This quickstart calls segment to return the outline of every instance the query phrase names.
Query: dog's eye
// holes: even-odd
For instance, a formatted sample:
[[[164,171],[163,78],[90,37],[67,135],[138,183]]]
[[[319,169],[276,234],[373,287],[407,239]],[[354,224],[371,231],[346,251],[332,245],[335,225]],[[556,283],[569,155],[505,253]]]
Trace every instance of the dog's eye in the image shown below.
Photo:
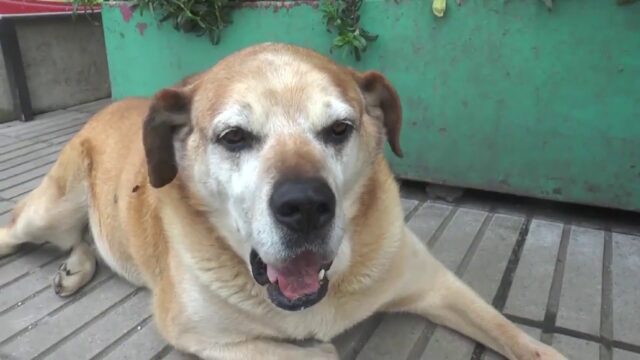
[[[231,128],[223,133],[219,138],[220,143],[229,151],[239,151],[249,146],[251,138],[250,134],[244,130],[240,128]]]
[[[326,142],[333,144],[338,144],[342,143],[347,140],[353,129],[353,126],[348,122],[344,120],[340,120],[335,122],[323,131],[323,137]]]

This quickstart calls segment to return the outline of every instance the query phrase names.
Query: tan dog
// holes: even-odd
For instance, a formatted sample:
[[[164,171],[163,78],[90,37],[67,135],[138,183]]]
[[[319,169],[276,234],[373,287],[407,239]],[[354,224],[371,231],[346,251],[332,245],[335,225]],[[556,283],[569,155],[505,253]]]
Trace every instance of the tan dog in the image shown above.
[[[155,320],[162,334],[174,347],[207,359],[331,359],[338,356],[328,340],[377,311],[399,311],[417,313],[478,340],[511,359],[565,359],[555,350],[527,336],[479,297],[435,259],[404,223],[398,187],[383,155],[385,133],[393,151],[400,156],[401,107],[397,93],[383,75],[375,72],[359,73],[340,66],[311,51],[282,44],[263,44],[240,51],[219,62],[212,69],[159,92],[152,100],[130,99],[117,102],[97,114],[69,143],[46,178],[16,209],[14,221],[0,232],[0,254],[10,253],[19,243],[50,241],[72,253],[54,279],[55,291],[62,296],[71,295],[91,279],[96,261],[88,245],[82,241],[82,228],[89,223],[97,249],[108,266],[129,280],[152,289]],[[326,342],[320,345],[302,348],[285,340],[313,337]]]

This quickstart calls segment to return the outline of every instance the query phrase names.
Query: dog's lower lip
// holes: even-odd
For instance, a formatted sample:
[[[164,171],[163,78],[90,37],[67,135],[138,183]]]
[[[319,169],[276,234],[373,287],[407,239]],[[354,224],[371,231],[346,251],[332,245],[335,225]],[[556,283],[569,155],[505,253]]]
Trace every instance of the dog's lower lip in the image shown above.
[[[326,273],[332,267],[333,260],[320,266],[318,274],[318,278],[320,286],[316,292],[310,294],[306,294],[295,299],[290,299],[285,296],[280,289],[277,279],[273,282],[269,279],[267,272],[267,266],[257,252],[252,249],[250,255],[250,262],[252,274],[256,283],[262,286],[266,286],[270,300],[277,306],[285,310],[292,311],[302,310],[312,306],[324,298],[328,290],[329,279]]]

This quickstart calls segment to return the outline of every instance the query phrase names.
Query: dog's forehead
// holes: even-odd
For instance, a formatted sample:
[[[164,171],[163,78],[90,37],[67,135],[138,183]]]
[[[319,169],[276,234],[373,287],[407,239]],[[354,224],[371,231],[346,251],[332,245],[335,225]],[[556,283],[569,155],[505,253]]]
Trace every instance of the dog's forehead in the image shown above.
[[[250,125],[267,128],[280,125],[284,122],[294,125],[317,127],[338,119],[349,118],[357,121],[361,108],[361,99],[355,82],[345,69],[318,55],[277,48],[242,56],[232,62],[228,60],[213,68],[199,92],[204,93],[206,114],[199,120],[212,127],[213,120],[234,118],[238,121],[250,121]]]

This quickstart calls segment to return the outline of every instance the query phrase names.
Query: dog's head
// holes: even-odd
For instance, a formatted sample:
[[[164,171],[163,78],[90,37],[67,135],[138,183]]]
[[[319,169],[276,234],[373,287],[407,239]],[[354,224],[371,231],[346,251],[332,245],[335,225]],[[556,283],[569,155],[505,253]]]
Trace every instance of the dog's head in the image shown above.
[[[322,299],[328,288],[328,270],[345,245],[349,218],[376,159],[382,155],[385,135],[395,155],[401,156],[399,137],[401,122],[401,107],[397,93],[384,76],[376,72],[360,73],[341,66],[312,51],[283,44],[264,44],[245,49],[224,59],[208,71],[187,79],[174,88],[165,89],[156,94],[144,127],[144,141],[150,182],[153,187],[162,187],[170,183],[178,174],[204,204],[212,221],[238,255],[245,259],[257,283],[268,286],[270,300],[281,309],[296,310],[311,306]]]

